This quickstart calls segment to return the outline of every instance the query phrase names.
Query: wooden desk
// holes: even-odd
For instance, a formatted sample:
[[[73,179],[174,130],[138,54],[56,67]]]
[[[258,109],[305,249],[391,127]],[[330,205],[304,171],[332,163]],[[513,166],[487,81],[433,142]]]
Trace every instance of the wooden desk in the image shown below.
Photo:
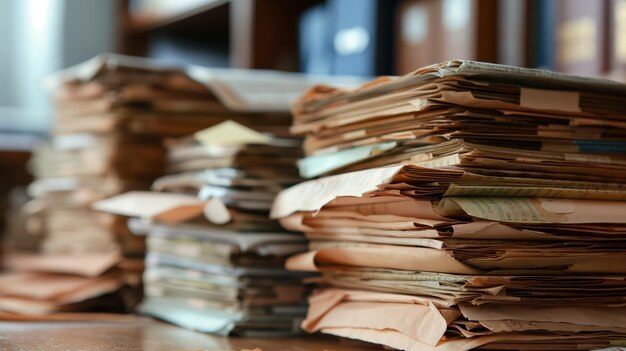
[[[349,340],[320,335],[308,335],[297,338],[263,339],[224,338],[195,332],[153,320],[141,318],[133,321],[99,322],[0,322],[0,350],[8,351],[141,351],[206,350],[238,350],[289,351],[369,351],[382,350],[381,347]]]

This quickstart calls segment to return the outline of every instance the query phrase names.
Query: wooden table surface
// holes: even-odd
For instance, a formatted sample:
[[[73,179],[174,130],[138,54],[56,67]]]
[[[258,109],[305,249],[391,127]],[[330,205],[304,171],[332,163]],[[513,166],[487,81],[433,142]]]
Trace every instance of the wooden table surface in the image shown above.
[[[381,347],[360,342],[320,335],[308,335],[296,338],[276,338],[260,339],[226,338],[207,335],[149,319],[140,318],[130,321],[58,322],[16,322],[0,321],[0,350],[5,351],[133,351],[211,350],[300,351],[369,351],[382,350]]]

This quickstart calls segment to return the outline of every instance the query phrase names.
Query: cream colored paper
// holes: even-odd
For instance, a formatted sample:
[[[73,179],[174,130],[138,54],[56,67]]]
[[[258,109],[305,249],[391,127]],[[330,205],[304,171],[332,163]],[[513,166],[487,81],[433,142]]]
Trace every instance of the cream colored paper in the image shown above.
[[[231,146],[235,145],[256,144],[267,144],[271,141],[271,137],[260,133],[252,129],[242,125],[232,120],[228,120],[209,128],[199,131],[194,134],[194,138],[199,142],[205,145]]]
[[[527,107],[533,109],[545,111],[556,111],[577,112],[581,112],[580,105],[580,95],[578,92],[566,91],[561,91],[540,89],[522,88],[520,91],[520,106]]]
[[[307,319],[301,324],[305,330],[311,332],[327,328],[350,326],[356,328],[379,329],[377,330],[388,329],[395,330],[414,339],[430,345],[436,345],[445,333],[448,323],[459,317],[460,313],[454,310],[446,310],[440,311],[434,304],[427,300],[413,300],[405,299],[406,302],[395,302],[386,300],[386,294],[366,293],[358,292],[354,293],[337,289],[328,289],[310,297],[310,307]]]
[[[473,217],[494,221],[518,223],[566,223],[570,224],[583,223],[626,223],[626,202],[620,201],[587,200],[577,199],[537,198],[476,197],[453,197],[444,199],[458,205],[464,212]]]
[[[343,174],[335,176],[326,177],[301,183],[292,187],[282,191],[275,199],[270,216],[273,218],[285,217],[297,211],[318,211],[323,205],[340,196],[360,196],[366,192],[376,190],[378,186],[386,182],[400,170],[403,166],[393,166]]]
[[[183,194],[134,191],[119,195],[95,203],[91,206],[97,210],[125,216],[145,218],[172,223],[182,221],[196,217],[203,213],[205,202],[194,196]]]

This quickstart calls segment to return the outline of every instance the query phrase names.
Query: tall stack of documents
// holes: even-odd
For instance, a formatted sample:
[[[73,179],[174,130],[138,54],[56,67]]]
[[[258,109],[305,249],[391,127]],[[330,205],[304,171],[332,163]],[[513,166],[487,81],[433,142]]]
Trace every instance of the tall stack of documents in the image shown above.
[[[301,75],[286,73],[210,69],[198,67],[173,68],[143,59],[114,55],[102,55],[50,77],[48,83],[54,91],[55,117],[51,139],[37,148],[30,166],[37,178],[28,189],[33,199],[24,209],[30,216],[28,229],[44,233],[40,251],[48,255],[70,255],[120,253],[127,259],[118,261],[128,274],[130,284],[139,286],[144,254],[144,238],[132,234],[125,217],[94,211],[90,206],[98,200],[131,190],[148,190],[154,180],[166,172],[166,152],[163,143],[166,138],[186,136],[226,120],[232,120],[261,132],[277,136],[289,136],[289,103],[313,83]],[[205,168],[203,159],[188,159],[193,147],[181,142],[175,149],[181,149],[183,156],[174,156],[169,165],[176,172]],[[262,145],[247,153],[248,160],[262,172],[265,159],[257,160],[254,153],[266,147]],[[261,193],[259,203],[270,204],[266,193]],[[217,162],[225,161],[232,156],[224,155]],[[268,226],[268,219],[264,218],[262,224]],[[293,177],[295,173],[291,171],[286,177]],[[277,162],[283,159],[278,157],[271,160]],[[278,229],[273,222],[270,227]]]
[[[305,135],[306,156],[299,164],[303,177],[317,177],[281,192],[272,207],[272,217],[279,219],[286,229],[304,232],[309,240],[309,252],[288,259],[288,269],[321,273],[311,280],[321,285],[312,295],[304,329],[369,341],[404,350],[532,349],[569,350],[621,345],[626,341],[626,127],[626,85],[541,71],[467,61],[452,61],[426,67],[400,78],[383,78],[351,91],[322,86],[311,90],[296,103],[292,132]]]
[[[279,191],[300,181],[295,163],[301,155],[301,140],[276,137],[258,132],[232,121],[227,121],[197,133],[193,137],[170,141],[168,145],[168,175],[160,178],[153,185],[154,192],[131,192],[96,203],[96,209],[136,217],[137,228],[141,228],[140,219],[152,221],[148,226],[146,268],[144,275],[145,298],[140,308],[142,312],[191,329],[225,335],[266,336],[287,335],[295,332],[306,311],[306,291],[302,281],[302,274],[284,270],[286,257],[306,251],[306,239],[298,233],[285,232],[277,221],[268,219],[273,200]]]

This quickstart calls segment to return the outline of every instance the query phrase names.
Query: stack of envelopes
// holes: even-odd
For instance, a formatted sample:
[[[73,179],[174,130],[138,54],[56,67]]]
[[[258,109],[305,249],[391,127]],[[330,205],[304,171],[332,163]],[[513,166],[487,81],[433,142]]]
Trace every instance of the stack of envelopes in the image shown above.
[[[51,139],[37,148],[31,166],[37,179],[28,189],[33,199],[24,209],[31,217],[27,226],[30,230],[43,232],[42,251],[50,254],[121,253],[130,260],[120,261],[133,270],[135,284],[139,284],[144,252],[144,238],[132,234],[128,227],[126,218],[94,211],[90,205],[101,199],[131,190],[149,189],[153,181],[165,173],[166,153],[163,144],[165,138],[185,136],[229,119],[275,135],[287,135],[290,118],[288,111],[293,95],[302,93],[312,84],[301,75],[284,73],[237,70],[216,70],[197,67],[173,68],[142,59],[113,55],[103,55],[54,75],[48,82],[55,91],[55,117]],[[183,161],[181,165],[173,161],[170,166],[184,170],[195,169]],[[291,171],[290,178],[298,172]]]
[[[289,269],[322,273],[311,280],[322,285],[312,296],[304,329],[369,341],[404,350],[466,350],[470,349],[549,350],[589,349],[621,344],[626,341],[626,192],[626,85],[535,70],[465,61],[453,61],[427,67],[400,78],[384,78],[350,92],[323,86],[312,90],[296,103],[293,132],[306,135],[305,148],[307,155],[299,164],[304,177],[327,176],[301,183],[278,194],[271,213],[286,229],[304,231],[310,242],[309,252],[292,257],[287,263]]]
[[[306,310],[306,292],[301,273],[287,271],[284,267],[286,257],[306,251],[306,240],[301,234],[285,232],[277,221],[268,219],[273,200],[279,191],[302,180],[297,175],[296,161],[301,155],[301,140],[281,138],[257,132],[232,121],[228,121],[196,133],[193,137],[170,141],[168,145],[168,175],[160,178],[153,185],[154,192],[132,192],[95,203],[96,209],[151,220],[152,224],[148,225],[146,267],[144,275],[145,298],[140,308],[142,312],[191,329],[225,335],[260,336],[288,335],[298,331]],[[135,221],[137,228],[142,228],[141,222]]]

